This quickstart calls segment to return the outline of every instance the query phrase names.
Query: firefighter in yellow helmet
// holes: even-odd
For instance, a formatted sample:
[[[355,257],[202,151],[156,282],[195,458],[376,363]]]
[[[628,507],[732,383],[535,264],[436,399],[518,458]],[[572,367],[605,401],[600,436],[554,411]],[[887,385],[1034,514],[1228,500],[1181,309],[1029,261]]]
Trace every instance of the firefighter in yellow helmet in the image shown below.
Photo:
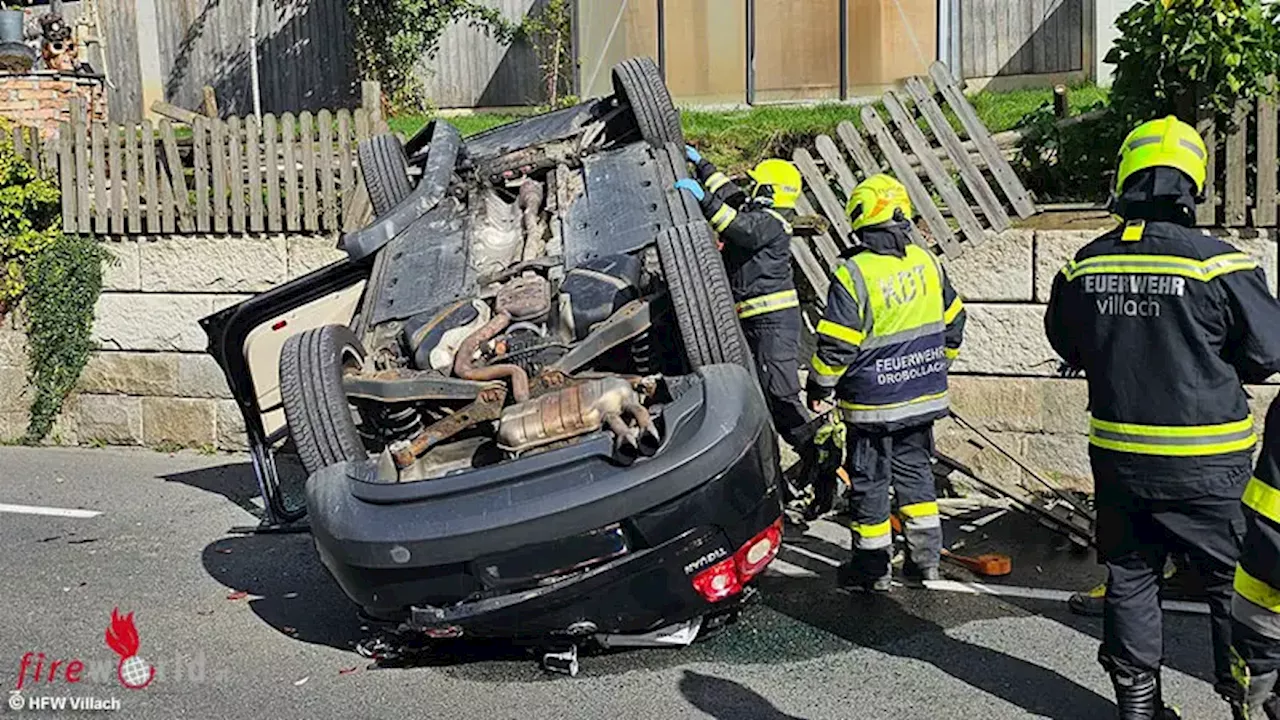
[[[788,443],[800,450],[811,440],[812,431],[807,426],[809,417],[799,396],[798,356],[801,322],[800,305],[792,275],[790,243],[796,202],[802,192],[802,178],[794,164],[780,159],[766,159],[748,173],[754,184],[746,192],[691,147],[686,147],[686,158],[695,165],[698,180],[682,179],[675,186],[695,198],[704,214],[724,242],[722,255],[744,334],[756,363],[776,429]]]
[[[888,175],[874,175],[855,188],[846,209],[860,246],[844,257],[833,278],[818,336],[806,390],[811,409],[819,410],[834,393],[849,434],[846,468],[851,480],[853,558],[839,569],[840,584],[879,592],[890,589],[892,540],[890,488],[892,484],[909,551],[903,572],[909,579],[936,580],[941,551],[941,530],[932,471],[933,422],[948,413],[948,368],[962,344],[965,308],[934,253],[910,242],[912,206],[903,184]]]
[[[1238,707],[1241,690],[1231,675],[1231,584],[1244,524],[1240,503],[1256,438],[1242,382],[1260,382],[1280,369],[1280,303],[1270,294],[1258,262],[1230,245],[1193,229],[1197,199],[1206,179],[1207,148],[1194,128],[1172,117],[1146,122],[1132,131],[1121,146],[1113,209],[1123,223],[1086,246],[1056,275],[1045,319],[1047,337],[1071,375],[1083,370],[1089,390],[1089,450],[1096,491],[1098,559],[1108,570],[1104,608],[1104,634],[1098,658],[1111,675],[1122,720],[1177,716],[1162,700],[1159,672],[1163,653],[1159,598],[1162,570],[1169,552],[1186,552],[1204,584],[1210,607],[1217,691]]]

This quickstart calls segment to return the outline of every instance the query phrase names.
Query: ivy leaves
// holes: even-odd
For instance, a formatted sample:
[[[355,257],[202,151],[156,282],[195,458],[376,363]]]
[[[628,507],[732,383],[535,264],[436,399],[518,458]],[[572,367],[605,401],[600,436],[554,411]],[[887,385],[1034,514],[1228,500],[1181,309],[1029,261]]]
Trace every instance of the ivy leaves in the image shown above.
[[[477,0],[349,0],[349,8],[355,27],[357,61],[362,77],[379,80],[393,106],[407,110],[425,110],[428,102],[415,72],[421,59],[434,57],[439,49],[439,40],[444,31],[455,22],[464,22],[487,33],[504,44],[511,41],[516,32],[516,27],[504,19],[499,10]]]
[[[1259,0],[1143,0],[1116,19],[1120,36],[1104,60],[1117,66],[1112,93],[1113,106],[1129,124],[1173,113],[1189,121],[1197,103],[1228,116],[1238,100],[1252,100],[1263,92],[1265,78],[1280,71],[1280,4],[1265,5]]]

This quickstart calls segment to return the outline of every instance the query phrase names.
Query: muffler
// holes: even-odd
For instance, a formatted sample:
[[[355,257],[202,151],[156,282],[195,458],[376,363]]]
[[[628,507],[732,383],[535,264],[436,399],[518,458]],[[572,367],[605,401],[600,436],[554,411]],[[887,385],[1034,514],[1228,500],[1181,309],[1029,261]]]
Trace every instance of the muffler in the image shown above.
[[[641,403],[640,395],[628,379],[612,376],[588,380],[509,407],[502,414],[498,431],[499,442],[506,451],[519,452],[592,432],[607,426],[617,438],[617,447],[622,456],[632,459],[641,454],[655,452],[660,439],[659,432],[648,411]],[[626,418],[632,419],[638,427],[631,427]]]

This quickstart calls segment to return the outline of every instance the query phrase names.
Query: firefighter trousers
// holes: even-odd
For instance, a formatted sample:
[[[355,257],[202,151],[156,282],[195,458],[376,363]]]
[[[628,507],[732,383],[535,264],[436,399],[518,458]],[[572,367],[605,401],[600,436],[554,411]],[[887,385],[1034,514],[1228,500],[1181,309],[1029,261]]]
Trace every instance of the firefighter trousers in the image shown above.
[[[757,367],[760,380],[776,430],[788,444],[799,450],[811,439],[804,433],[810,416],[800,399],[799,364],[798,358],[801,326],[800,308],[789,308],[742,320],[743,331]]]
[[[907,573],[939,566],[942,535],[936,499],[936,488],[931,466],[934,449],[932,423],[885,433],[866,433],[850,428],[847,470],[851,480],[851,502],[854,576],[868,582],[891,575],[892,535],[890,520],[891,507],[890,490],[892,486],[908,549],[907,563],[903,571]]]
[[[1118,666],[1130,671],[1159,671],[1163,655],[1162,614],[1159,595],[1167,556],[1172,552],[1183,552],[1201,576],[1210,610],[1216,686],[1221,692],[1236,685],[1231,676],[1231,616],[1232,580],[1244,533],[1244,520],[1240,499],[1247,473],[1237,483],[1227,483],[1208,494],[1178,500],[1150,499],[1136,495],[1103,466],[1096,462],[1092,465],[1096,484],[1097,548],[1099,562],[1107,567],[1108,577],[1104,608],[1104,628],[1099,660],[1109,671]]]

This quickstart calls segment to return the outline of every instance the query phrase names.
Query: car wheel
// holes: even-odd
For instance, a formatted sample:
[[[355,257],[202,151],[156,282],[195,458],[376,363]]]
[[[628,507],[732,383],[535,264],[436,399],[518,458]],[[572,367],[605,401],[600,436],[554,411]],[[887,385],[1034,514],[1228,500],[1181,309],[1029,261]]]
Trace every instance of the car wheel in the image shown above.
[[[344,391],[342,382],[344,370],[358,368],[363,364],[365,352],[360,342],[349,328],[337,324],[304,331],[285,340],[280,360],[280,383],[283,407],[290,434],[308,476],[321,468],[344,461],[364,459],[367,455]]]
[[[648,58],[631,58],[615,66],[613,70],[613,84],[616,95],[630,105],[642,138],[656,147],[669,142],[675,143],[683,149],[685,143],[680,123],[680,117],[656,63]]]
[[[655,151],[660,178],[665,188],[668,205],[674,226],[700,220],[702,216],[701,210],[692,196],[675,188],[675,183],[681,179],[690,178],[684,147],[673,143],[667,143]]]
[[[392,209],[411,193],[413,188],[409,176],[409,163],[402,144],[397,136],[390,134],[381,134],[358,143],[358,160],[376,217],[381,217]]]
[[[690,365],[694,368],[723,363],[737,364],[754,370],[734,305],[727,276],[715,246],[713,237],[705,222],[698,221],[669,228],[657,236],[659,261],[670,293],[679,331]]]

